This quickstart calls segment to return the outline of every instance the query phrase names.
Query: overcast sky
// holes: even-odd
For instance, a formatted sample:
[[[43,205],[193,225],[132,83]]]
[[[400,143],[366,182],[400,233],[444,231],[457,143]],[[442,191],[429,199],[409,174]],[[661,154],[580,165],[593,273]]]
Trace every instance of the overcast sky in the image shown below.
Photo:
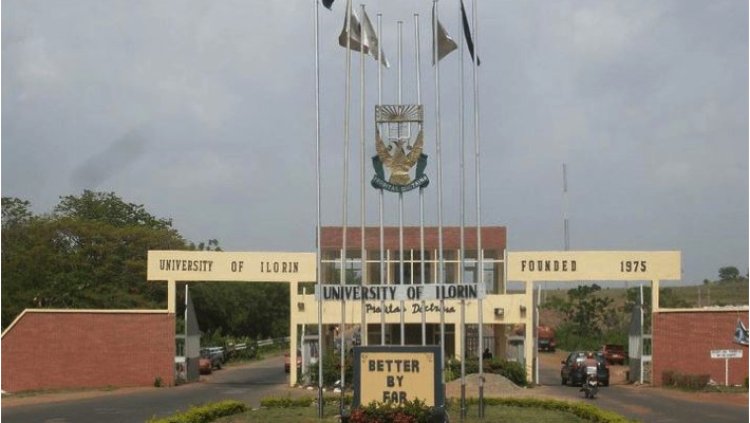
[[[268,1],[6,0],[2,2],[2,195],[28,199],[37,213],[51,211],[62,195],[78,195],[85,189],[112,192],[160,217],[170,217],[181,234],[195,243],[215,237],[226,251],[315,251],[316,211],[314,4],[312,0]],[[681,250],[685,284],[716,278],[719,267],[733,265],[748,273],[748,1],[742,0],[547,1],[478,1],[478,25],[482,224],[507,226],[509,251],[563,249],[562,163],[567,166],[571,250]],[[427,224],[437,224],[437,166],[434,68],[430,65],[430,0],[366,2],[371,19],[383,12],[382,45],[393,66],[384,72],[384,103],[397,103],[397,20],[404,20],[403,103],[416,103],[413,12],[420,13],[421,96],[425,109],[425,153],[431,157],[426,172],[432,181],[425,195]],[[332,12],[320,7],[320,44],[323,225],[341,225],[346,50],[337,45],[346,1],[336,0]],[[443,218],[444,225],[460,224],[458,107],[460,54],[458,50],[440,61]],[[360,168],[359,55],[353,55],[348,224],[359,225]],[[367,224],[378,225],[377,192],[368,185],[373,173],[369,157],[375,154],[373,108],[377,95],[376,62],[366,59],[365,164]],[[467,224],[476,223],[471,68],[465,55]],[[458,1],[440,0],[440,20],[454,39],[459,40]],[[418,193],[405,194],[405,223],[418,226]],[[386,193],[386,224],[398,223],[396,195]]]

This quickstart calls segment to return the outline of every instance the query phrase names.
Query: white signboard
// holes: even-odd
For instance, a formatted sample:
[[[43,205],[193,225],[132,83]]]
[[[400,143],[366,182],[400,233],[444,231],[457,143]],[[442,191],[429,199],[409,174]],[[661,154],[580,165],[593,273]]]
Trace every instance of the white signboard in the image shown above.
[[[406,300],[454,300],[461,299],[472,300],[485,298],[486,292],[485,286],[481,284],[446,284],[390,285],[346,285],[322,284],[323,293],[321,297],[317,284],[315,288],[315,300],[332,301],[383,301]]]
[[[147,281],[230,281],[253,282],[286,282],[293,281],[304,282],[316,280],[316,253],[264,252],[225,252],[203,251],[170,251],[148,250]]]
[[[534,252],[508,252],[508,281],[609,281],[632,280],[679,280],[681,276],[681,255],[679,251],[538,251]]]
[[[710,353],[712,359],[722,359],[739,358],[743,358],[743,350],[711,350]]]

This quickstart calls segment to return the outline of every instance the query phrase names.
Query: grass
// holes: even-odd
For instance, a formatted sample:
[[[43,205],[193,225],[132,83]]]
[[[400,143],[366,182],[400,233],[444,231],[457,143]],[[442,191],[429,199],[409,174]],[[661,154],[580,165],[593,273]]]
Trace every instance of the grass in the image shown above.
[[[323,420],[317,420],[317,407],[278,409],[260,409],[220,419],[214,422],[227,423],[271,422],[278,423],[303,423],[338,422],[338,406],[325,407],[325,416]],[[487,406],[485,414],[485,420],[480,420],[477,415],[477,406],[469,408],[469,416],[463,421],[469,423],[495,421],[532,421],[536,423],[578,423],[587,421],[569,413],[557,411],[507,406]],[[457,410],[450,410],[450,421],[456,422],[460,421]]]
[[[111,386],[97,387],[99,388],[92,387],[70,388],[50,389],[30,390],[12,393],[3,393],[1,398],[20,398],[33,397],[43,395],[72,393],[89,392],[105,392],[114,391],[120,388],[109,385]]]
[[[738,281],[716,281],[698,285],[687,285],[675,284],[670,282],[661,284],[660,289],[662,302],[665,296],[665,290],[669,290],[672,298],[683,301],[691,308],[697,307],[737,305],[748,305],[748,283],[743,280]],[[626,288],[613,288],[603,285],[601,290],[593,295],[612,298],[614,307],[620,307],[626,303]],[[543,294],[545,299],[556,297],[566,300],[568,288],[546,289]],[[631,287],[638,287],[637,283],[631,283]],[[650,286],[647,282],[643,286]],[[665,303],[660,305],[665,308]]]
[[[699,285],[673,287],[671,288],[677,297],[686,301],[693,307],[737,305],[748,305],[748,300],[747,291],[748,287],[748,283],[743,281],[718,281],[707,284]]]
[[[748,393],[748,388],[744,386],[735,386],[713,385],[709,385],[705,387],[698,389],[693,389],[677,386],[662,386],[667,389],[671,389],[684,392],[697,393],[709,393],[732,394],[737,394]]]

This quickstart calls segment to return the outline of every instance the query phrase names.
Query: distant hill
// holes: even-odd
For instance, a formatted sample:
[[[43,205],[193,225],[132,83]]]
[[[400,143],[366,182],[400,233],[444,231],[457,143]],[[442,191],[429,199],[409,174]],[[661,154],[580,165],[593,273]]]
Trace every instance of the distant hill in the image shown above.
[[[738,280],[726,281],[715,281],[697,285],[666,287],[660,287],[660,308],[698,308],[710,306],[734,306],[749,305],[748,290],[748,284],[747,279],[742,278]],[[623,313],[623,308],[627,301],[627,288],[610,288],[605,287],[594,295],[608,296],[613,299],[612,309],[619,313]],[[540,312],[540,322],[545,325],[556,327],[562,322],[562,318],[556,311],[543,308]],[[566,298],[569,287],[556,289],[543,289],[542,294],[542,304],[554,297]],[[651,286],[647,282],[644,287]]]
[[[660,306],[664,308],[674,307],[668,302],[673,301],[684,302],[686,308],[696,308],[710,306],[748,305],[748,281],[743,278],[739,280],[727,281],[715,281],[697,285],[666,287],[660,286]],[[596,294],[613,298],[615,306],[622,306],[626,300],[627,288],[608,288],[604,285],[602,290]],[[566,297],[568,288],[559,288],[557,289],[545,289],[542,293],[542,302],[556,296]],[[651,286],[647,282],[644,287]]]

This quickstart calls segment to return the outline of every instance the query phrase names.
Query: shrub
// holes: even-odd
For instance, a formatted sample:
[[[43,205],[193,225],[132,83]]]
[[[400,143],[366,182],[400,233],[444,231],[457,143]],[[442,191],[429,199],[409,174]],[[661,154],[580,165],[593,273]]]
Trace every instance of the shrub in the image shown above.
[[[154,381],[153,386],[158,388],[163,386],[163,381],[161,377],[159,376],[157,376]]]
[[[545,409],[570,413],[588,421],[602,423],[627,423],[632,421],[623,416],[613,412],[603,410],[590,404],[564,401],[532,398],[485,398],[485,405],[504,406],[511,406],[516,407]],[[478,400],[472,397],[469,402],[475,405]]]
[[[527,386],[526,371],[522,364],[502,359],[492,359],[483,361],[483,368],[485,373],[490,373],[499,374],[507,378],[519,386]],[[446,381],[450,381],[447,376],[450,375],[456,378],[460,376],[461,361],[451,360],[448,365],[446,376]],[[466,374],[478,373],[478,359],[468,359],[465,364],[465,370]]]
[[[675,372],[671,370],[666,370],[662,372],[662,384],[665,386],[674,386],[674,380]]]
[[[286,408],[307,407],[311,406],[314,400],[310,397],[304,397],[293,399],[289,397],[284,398],[267,398],[261,399],[260,406],[268,408]]]
[[[503,359],[493,359],[485,364],[485,371],[492,373],[499,374],[507,378],[517,385],[522,386],[527,386],[526,372],[524,366],[518,362],[514,362]]]
[[[188,411],[164,418],[157,419],[155,418],[149,419],[147,423],[208,423],[218,418],[233,415],[247,411],[246,405],[238,401],[228,400],[195,407],[191,407]]]
[[[710,379],[710,375],[704,374],[697,375],[684,375],[676,381],[678,387],[691,390],[700,390],[706,388]]]
[[[302,397],[294,399],[287,397],[283,398],[265,398],[261,399],[260,406],[268,408],[286,408],[307,407],[312,406],[315,402],[317,398],[307,397]],[[324,404],[337,404],[341,401],[341,396],[329,396],[324,398]],[[352,401],[352,395],[344,395],[344,405],[351,405]]]
[[[325,354],[323,357],[323,386],[333,386],[336,381],[340,380],[341,362],[340,355],[335,353],[333,354]],[[345,357],[345,375],[346,381],[353,382],[353,359],[351,353]],[[317,386],[318,376],[318,366],[310,366],[307,370],[310,376],[311,383]]]
[[[683,374],[675,371],[667,370],[662,373],[662,382],[664,386],[673,387],[689,390],[700,390],[706,388],[710,379],[710,375],[704,374],[694,375],[696,374]]]
[[[424,423],[428,422],[432,413],[432,408],[417,399],[413,401],[408,401],[402,404],[398,405],[391,403],[381,403],[373,402],[366,406],[355,408],[351,413],[349,420],[352,423],[369,423],[373,422],[386,423]]]

